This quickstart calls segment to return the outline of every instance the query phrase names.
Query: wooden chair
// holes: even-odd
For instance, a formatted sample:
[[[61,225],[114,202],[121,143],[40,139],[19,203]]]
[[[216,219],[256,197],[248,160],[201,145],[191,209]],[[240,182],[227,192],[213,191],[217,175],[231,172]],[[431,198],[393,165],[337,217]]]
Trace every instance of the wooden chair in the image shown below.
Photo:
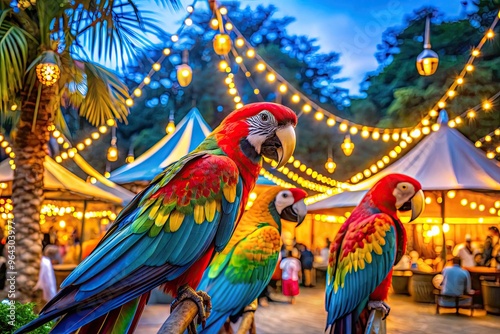
[[[459,309],[470,309],[471,313],[470,312],[470,316],[473,316],[474,308],[472,300],[472,295],[468,295],[452,296],[441,294],[440,290],[436,289],[434,291],[436,307],[436,314],[440,314],[439,311],[440,308],[455,308],[456,311],[455,314],[459,315]],[[440,298],[443,297],[454,300],[454,306],[447,306],[440,304]],[[471,301],[470,305],[460,305],[460,301],[465,300],[467,299],[471,299]]]

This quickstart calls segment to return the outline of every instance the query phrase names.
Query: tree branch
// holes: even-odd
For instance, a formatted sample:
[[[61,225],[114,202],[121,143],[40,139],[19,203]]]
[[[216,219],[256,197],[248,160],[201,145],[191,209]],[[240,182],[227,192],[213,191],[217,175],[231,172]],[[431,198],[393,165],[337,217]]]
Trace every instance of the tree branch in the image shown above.
[[[159,330],[157,334],[182,334],[186,330],[188,326],[193,320],[198,313],[198,306],[192,301],[187,299],[180,303],[170,315]]]
[[[247,333],[252,334],[256,334],[255,317],[254,319],[255,312],[258,306],[258,300],[256,299],[244,309],[240,326],[236,334],[245,334]]]

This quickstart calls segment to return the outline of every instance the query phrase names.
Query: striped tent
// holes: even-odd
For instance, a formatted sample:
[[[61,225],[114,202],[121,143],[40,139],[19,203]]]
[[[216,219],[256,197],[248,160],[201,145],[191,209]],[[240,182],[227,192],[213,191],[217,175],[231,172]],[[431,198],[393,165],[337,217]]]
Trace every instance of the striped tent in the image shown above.
[[[203,118],[197,108],[192,108],[189,113],[185,116],[177,126],[174,133],[167,135],[133,162],[122,166],[112,172],[110,180],[119,184],[124,184],[144,181],[149,182],[167,166],[176,161],[180,158],[196,148],[212,130]]]

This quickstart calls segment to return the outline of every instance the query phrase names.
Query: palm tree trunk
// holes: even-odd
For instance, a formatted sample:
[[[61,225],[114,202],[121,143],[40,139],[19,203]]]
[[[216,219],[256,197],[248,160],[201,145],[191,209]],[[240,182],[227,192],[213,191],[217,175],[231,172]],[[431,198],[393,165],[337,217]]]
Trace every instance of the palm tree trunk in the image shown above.
[[[12,197],[14,208],[13,212],[14,216],[16,245],[15,273],[17,271],[15,299],[23,302],[39,300],[40,293],[33,289],[38,280],[38,276],[42,251],[41,237],[39,224],[41,207],[44,197],[43,191],[44,159],[48,152],[48,142],[50,134],[47,127],[52,124],[55,112],[59,106],[58,89],[55,85],[50,87],[42,86],[38,110],[36,114],[35,109],[37,97],[37,86],[29,97],[25,91],[17,134],[14,141],[15,163],[16,167],[14,174]],[[33,124],[35,113],[37,118],[33,129]],[[41,85],[38,81],[36,85]]]

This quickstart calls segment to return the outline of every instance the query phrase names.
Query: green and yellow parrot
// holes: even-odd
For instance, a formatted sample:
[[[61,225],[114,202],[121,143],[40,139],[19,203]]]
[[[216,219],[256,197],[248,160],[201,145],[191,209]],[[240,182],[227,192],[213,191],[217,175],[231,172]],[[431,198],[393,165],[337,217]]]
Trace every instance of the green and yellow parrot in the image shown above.
[[[301,223],[307,212],[303,199],[308,195],[305,191],[295,188],[287,189],[280,187],[273,187],[260,195],[249,210],[245,212],[227,246],[221,253],[217,255],[205,271],[199,289],[207,292],[212,297],[212,314],[208,317],[206,326],[200,333],[205,334],[217,334],[225,322],[227,318],[238,314],[259,295],[268,284],[276,267],[281,247],[281,219]]]
[[[206,296],[193,290],[199,283],[204,270],[216,253],[222,251],[230,239],[246,206],[248,195],[254,187],[260,171],[262,155],[275,160],[282,166],[287,162],[295,147],[295,126],[298,119],[293,111],[281,105],[270,103],[256,103],[247,105],[229,114],[217,128],[193,151],[168,167],[122,211],[94,251],[69,275],[62,285],[62,289],[42,310],[39,318],[20,329],[15,333],[26,333],[55,318],[59,319],[52,333],[129,333],[133,332],[147,300],[151,290],[161,285],[180,300],[190,298],[197,304],[201,321],[205,320]]]

